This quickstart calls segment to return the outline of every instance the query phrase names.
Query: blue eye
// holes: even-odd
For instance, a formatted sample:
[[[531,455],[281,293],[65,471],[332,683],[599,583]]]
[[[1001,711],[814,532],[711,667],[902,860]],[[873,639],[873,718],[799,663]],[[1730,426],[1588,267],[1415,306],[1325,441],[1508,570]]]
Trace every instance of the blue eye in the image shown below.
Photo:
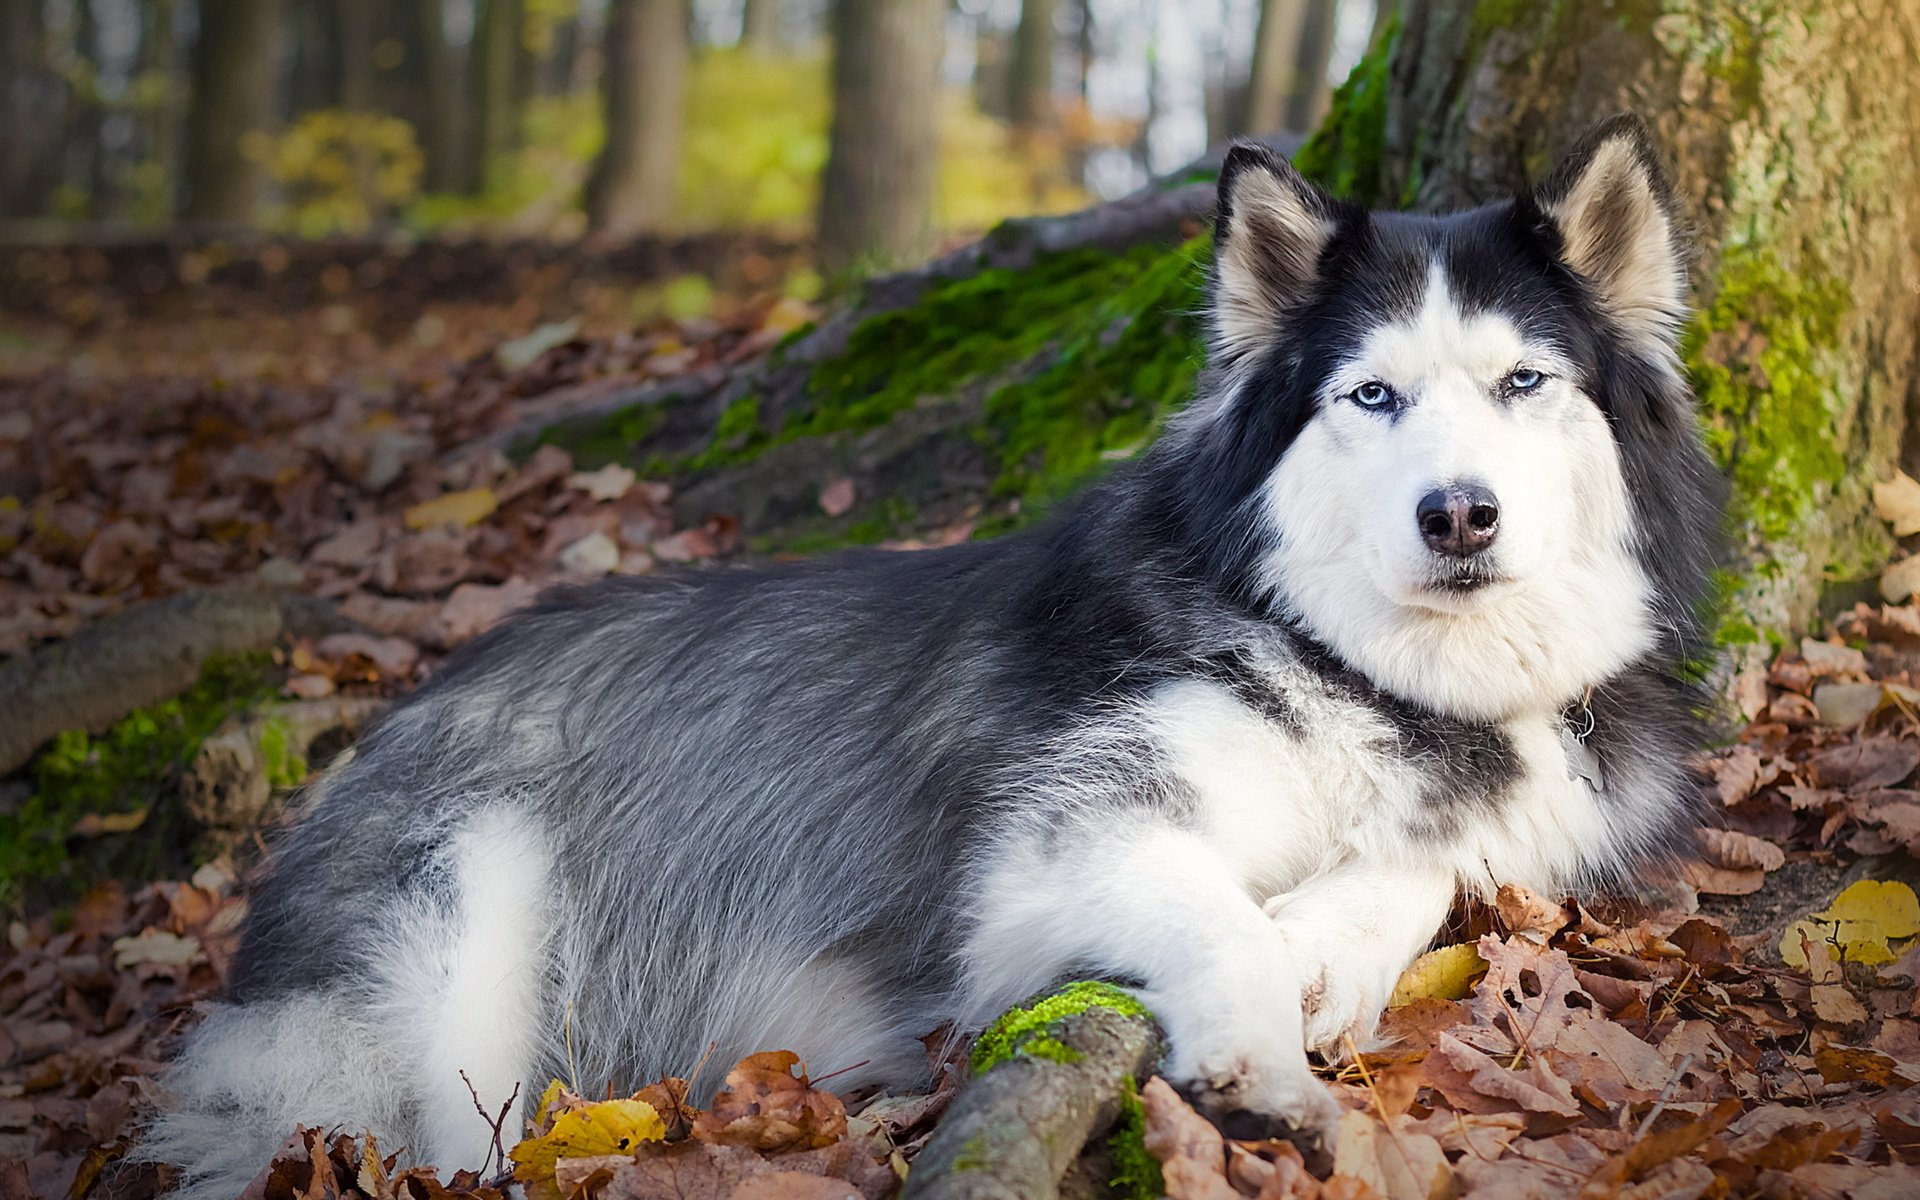
[[[1389,408],[1394,404],[1396,398],[1391,388],[1378,381],[1370,381],[1361,385],[1351,393],[1349,398],[1364,409],[1377,410]]]
[[[1544,380],[1545,376],[1537,370],[1523,368],[1514,371],[1507,378],[1505,382],[1508,391],[1523,392],[1535,390]]]

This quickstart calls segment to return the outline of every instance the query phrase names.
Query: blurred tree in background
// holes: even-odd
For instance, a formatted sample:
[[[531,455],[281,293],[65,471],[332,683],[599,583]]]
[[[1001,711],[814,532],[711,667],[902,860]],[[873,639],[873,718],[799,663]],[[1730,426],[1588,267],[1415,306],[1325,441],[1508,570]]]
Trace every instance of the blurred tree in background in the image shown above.
[[[9,127],[0,147],[0,220],[36,240],[123,235],[181,220],[203,230],[250,227],[308,236],[389,231],[574,237],[590,227],[612,238],[753,227],[793,238],[820,234],[827,259],[842,264],[898,258],[1014,214],[1056,211],[1127,191],[1232,132],[1305,127],[1364,40],[1335,53],[1337,23],[1360,29],[1377,19],[1373,0],[1224,0],[1195,6],[1154,0],[594,0],[0,0],[0,93]]]

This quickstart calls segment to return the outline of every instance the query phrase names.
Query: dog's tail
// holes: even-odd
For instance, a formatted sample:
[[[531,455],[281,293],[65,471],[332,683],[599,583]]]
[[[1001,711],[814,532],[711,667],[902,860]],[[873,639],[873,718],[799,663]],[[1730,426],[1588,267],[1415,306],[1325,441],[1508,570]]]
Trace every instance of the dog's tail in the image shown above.
[[[178,1062],[164,1075],[162,1106],[132,1153],[133,1160],[172,1164],[181,1172],[174,1195],[182,1200],[234,1200],[266,1166],[299,1125],[374,1133],[383,1151],[402,1150],[412,1139],[394,1063],[346,1000],[325,994],[294,996],[217,1008],[189,1035]]]

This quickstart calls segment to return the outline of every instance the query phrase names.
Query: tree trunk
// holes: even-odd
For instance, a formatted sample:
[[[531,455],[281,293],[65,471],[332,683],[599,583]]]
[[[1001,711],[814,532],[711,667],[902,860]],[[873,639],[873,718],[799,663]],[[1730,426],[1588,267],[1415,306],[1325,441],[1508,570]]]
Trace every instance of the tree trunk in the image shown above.
[[[458,58],[446,35],[444,0],[415,0],[415,9],[420,27],[418,37],[421,53],[425,116],[422,132],[427,189],[432,192],[451,192],[459,190],[468,175],[464,145]]]
[[[0,139],[0,219],[36,217],[43,214],[54,183],[54,171],[51,165],[58,139],[63,90],[47,63],[43,6],[36,0],[0,0],[0,97],[12,126],[7,137]]]
[[[1239,132],[1255,134],[1276,132],[1286,127],[1288,102],[1306,13],[1306,0],[1262,0],[1256,29],[1254,49],[1242,118],[1238,122]]]
[[[1286,106],[1285,129],[1303,134],[1314,129],[1325,115],[1331,92],[1327,76],[1332,51],[1337,7],[1336,0],[1307,0],[1295,49],[1291,87]]]
[[[1871,577],[1889,552],[1888,536],[1870,511],[1870,487],[1898,467],[1911,411],[1920,400],[1920,77],[1920,9],[1905,0],[1783,6],[1760,0],[1693,0],[1677,9],[1504,5],[1497,21],[1475,0],[1407,0],[1384,94],[1358,73],[1304,164],[1337,176],[1344,170],[1363,197],[1437,210],[1477,203],[1528,183],[1592,121],[1625,108],[1644,114],[1667,153],[1697,245],[1696,309],[1685,352],[1713,449],[1733,481],[1740,558],[1728,639],[1762,652],[1761,633],[1802,627],[1817,610],[1823,586]]]
[[[376,16],[374,0],[332,0],[332,14],[336,47],[337,95],[339,107],[358,114],[377,110],[374,56],[376,39]]]
[[[476,0],[474,30],[469,52],[473,144],[470,181],[475,190],[483,189],[517,148],[520,105],[520,45],[523,8],[522,0]]]
[[[946,6],[943,0],[837,0],[833,13],[833,114],[829,158],[824,174],[819,225],[820,255],[829,269],[844,269],[857,263],[908,259],[924,252],[930,239],[931,204],[936,160],[938,85]]]
[[[1054,117],[1053,80],[1056,0],[1023,0],[1019,22],[1015,33],[1008,79],[1008,110],[1012,124],[1019,130],[1029,131],[1050,127]]]
[[[1370,52],[1381,46],[1399,13],[1400,0],[1376,0],[1373,19],[1368,41],[1368,48]]]
[[[154,98],[142,115],[145,158],[152,164],[157,180],[152,193],[157,199],[154,210],[135,214],[145,221],[172,214],[176,209],[182,88],[178,70],[178,47],[174,33],[175,0],[147,0],[142,7],[143,22],[139,58],[141,75],[158,83]]]
[[[188,117],[186,182],[188,195],[183,215],[189,220],[238,224],[251,218],[262,194],[262,169],[247,153],[249,136],[265,134],[275,125],[274,105],[283,11],[283,0],[200,0],[200,35],[194,52],[193,91]]]
[[[604,101],[606,142],[587,191],[590,227],[606,235],[625,236],[661,229],[672,215],[679,156],[686,75],[690,51],[686,0],[614,0],[609,11],[605,39]]]
[[[754,53],[763,56],[778,55],[783,50],[782,0],[745,0],[742,23],[741,44]]]

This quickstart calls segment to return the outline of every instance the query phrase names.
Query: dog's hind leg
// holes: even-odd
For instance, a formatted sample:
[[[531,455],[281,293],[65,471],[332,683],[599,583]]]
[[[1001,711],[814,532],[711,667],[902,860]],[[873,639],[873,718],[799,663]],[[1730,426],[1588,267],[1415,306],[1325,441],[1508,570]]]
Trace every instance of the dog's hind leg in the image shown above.
[[[524,815],[504,805],[482,810],[450,838],[431,884],[415,904],[417,918],[394,931],[383,950],[385,989],[379,1006],[382,1028],[409,1062],[410,1087],[421,1145],[413,1148],[413,1159],[452,1170],[484,1168],[495,1136],[489,1122],[506,1110],[504,1142],[511,1144],[518,1132],[517,1112],[538,1086],[530,1076],[550,1018],[546,996],[546,908],[552,862],[538,828]]]

